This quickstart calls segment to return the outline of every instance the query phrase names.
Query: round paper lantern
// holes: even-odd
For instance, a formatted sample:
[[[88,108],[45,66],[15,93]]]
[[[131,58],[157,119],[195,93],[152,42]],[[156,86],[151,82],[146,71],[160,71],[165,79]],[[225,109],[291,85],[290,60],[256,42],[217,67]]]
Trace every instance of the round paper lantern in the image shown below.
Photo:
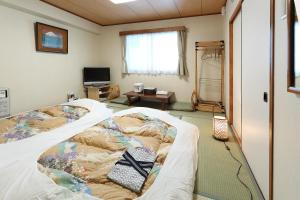
[[[213,137],[217,139],[217,140],[226,141],[229,139],[228,132],[227,134],[228,129],[227,120],[225,117],[221,116],[214,116],[213,121],[213,128],[214,134],[213,132]]]

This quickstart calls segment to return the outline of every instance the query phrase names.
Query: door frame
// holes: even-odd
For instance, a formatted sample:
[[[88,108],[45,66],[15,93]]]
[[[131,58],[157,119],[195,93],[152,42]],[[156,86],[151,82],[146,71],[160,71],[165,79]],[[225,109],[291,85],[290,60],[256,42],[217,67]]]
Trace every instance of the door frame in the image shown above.
[[[270,86],[269,90],[269,103],[270,101],[269,108],[269,159],[269,194],[270,200],[274,200],[274,177],[273,179],[274,173],[274,111],[275,103],[274,105],[275,93],[275,0],[270,0],[270,65],[269,69],[270,73],[270,78],[269,82]]]
[[[275,0],[270,0],[270,62],[269,71],[270,75],[269,84],[269,125],[269,199],[272,200],[274,199],[274,177],[273,179],[274,173],[274,98],[275,82],[274,78],[275,74],[274,70],[275,66],[274,64],[275,60]],[[234,10],[229,22],[229,123],[232,127],[233,123],[233,82],[233,50],[233,25],[234,21],[238,15],[241,10],[244,0],[239,0]],[[242,142],[233,127],[234,136],[242,148]]]
[[[234,41],[233,39],[234,35],[233,30],[234,26],[234,22],[237,17],[241,11],[243,0],[239,0],[235,9],[229,21],[229,50],[230,48],[229,55],[229,80],[229,101],[230,101],[229,105],[230,109],[229,116],[229,123],[239,144],[242,148],[242,140],[238,135],[234,127],[233,126],[233,117],[234,119],[233,110],[233,106],[234,102],[233,97],[233,87],[234,83],[233,79],[234,75]]]

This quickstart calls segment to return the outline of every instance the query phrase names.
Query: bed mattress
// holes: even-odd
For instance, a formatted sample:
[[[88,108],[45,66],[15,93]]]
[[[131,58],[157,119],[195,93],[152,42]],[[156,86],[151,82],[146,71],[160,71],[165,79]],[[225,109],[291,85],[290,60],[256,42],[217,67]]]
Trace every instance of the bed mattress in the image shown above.
[[[0,199],[14,200],[23,199],[100,199],[85,193],[77,193],[55,183],[55,181],[44,173],[40,171],[38,161],[41,156],[51,148],[77,135],[87,129],[98,124],[108,118],[112,116],[111,110],[107,109],[105,105],[91,100],[81,100],[73,103],[73,105],[86,107],[91,111],[84,116],[71,124],[67,124],[64,126],[50,131],[45,134],[42,134],[12,143],[0,144],[0,177]],[[197,127],[182,121],[172,116],[165,112],[147,108],[135,108],[122,111],[114,114],[113,117],[120,117],[136,113],[141,113],[146,116],[156,118],[176,128],[177,134],[172,146],[169,151],[168,155],[164,162],[163,166],[160,170],[159,174],[146,192],[139,196],[132,198],[143,199],[192,199],[195,178],[195,174],[197,167],[197,145],[199,134]]]
[[[19,114],[12,117],[6,118],[0,120],[0,144],[5,143],[12,142],[25,139],[60,127],[68,123],[71,123],[85,116],[89,111],[87,108],[77,106],[67,105],[60,105],[56,106],[53,106]]]
[[[107,119],[89,128],[67,140],[60,143],[52,147],[42,154],[38,161],[40,171],[48,175],[56,183],[67,188],[76,193],[83,193],[97,197],[105,200],[128,199],[134,199],[145,193],[152,185],[160,171],[176,137],[177,133],[176,128],[156,118],[149,117],[141,113],[132,113],[122,116],[115,116]],[[154,153],[154,166],[149,173],[142,191],[130,189],[121,186],[110,180],[108,175],[117,161],[121,159],[125,151],[131,149],[137,149],[142,148]],[[140,176],[130,179],[128,175],[118,173],[114,178],[120,182],[125,182],[134,184],[136,179],[139,183]],[[128,167],[126,171],[132,168]],[[121,164],[118,169],[122,168]],[[128,186],[131,184],[124,184]]]

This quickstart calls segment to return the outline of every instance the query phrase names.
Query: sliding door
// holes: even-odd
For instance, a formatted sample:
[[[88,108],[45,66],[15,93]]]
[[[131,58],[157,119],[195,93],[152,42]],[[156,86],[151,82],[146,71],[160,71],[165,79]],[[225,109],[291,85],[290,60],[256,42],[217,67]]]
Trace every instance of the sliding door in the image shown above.
[[[242,19],[241,10],[238,15],[236,17],[233,22],[233,75],[234,73],[233,80],[233,118],[232,125],[235,132],[239,140],[241,140],[242,136],[242,106],[241,108],[242,102],[241,86],[242,84],[241,80],[242,64]]]
[[[260,0],[247,0],[243,2],[242,9],[242,64],[243,68],[242,73],[242,114],[242,134],[242,149],[246,157],[256,179],[266,199],[269,199],[269,104],[268,99],[270,70],[270,25],[270,1]]]

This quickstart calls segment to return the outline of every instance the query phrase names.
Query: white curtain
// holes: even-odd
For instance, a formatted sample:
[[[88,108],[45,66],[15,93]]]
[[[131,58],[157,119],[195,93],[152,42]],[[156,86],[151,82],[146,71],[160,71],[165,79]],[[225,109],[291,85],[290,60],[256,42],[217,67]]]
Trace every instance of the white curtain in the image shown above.
[[[156,74],[179,74],[179,63],[180,57],[178,48],[179,48],[178,32],[174,31],[175,32],[169,32],[153,33],[145,34],[127,35],[123,40],[123,73]]]
[[[128,74],[128,70],[126,60],[126,36],[121,36],[122,53],[122,74]]]
[[[177,32],[178,44],[179,59],[178,66],[178,75],[183,76],[184,76],[188,75],[188,71],[186,63],[186,30],[181,30]]]

